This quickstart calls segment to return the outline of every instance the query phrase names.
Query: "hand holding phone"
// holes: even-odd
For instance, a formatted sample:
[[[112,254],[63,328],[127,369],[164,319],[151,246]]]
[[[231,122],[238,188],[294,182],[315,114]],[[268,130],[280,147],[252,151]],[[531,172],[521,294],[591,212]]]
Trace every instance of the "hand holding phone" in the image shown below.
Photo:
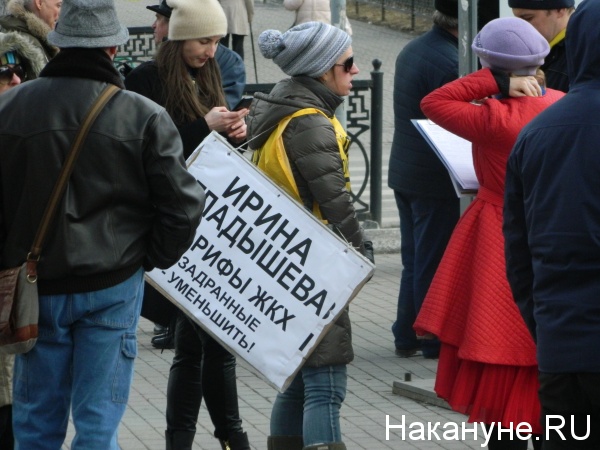
[[[238,111],[242,109],[249,108],[253,100],[253,96],[243,96],[239,103],[233,108],[233,111]]]

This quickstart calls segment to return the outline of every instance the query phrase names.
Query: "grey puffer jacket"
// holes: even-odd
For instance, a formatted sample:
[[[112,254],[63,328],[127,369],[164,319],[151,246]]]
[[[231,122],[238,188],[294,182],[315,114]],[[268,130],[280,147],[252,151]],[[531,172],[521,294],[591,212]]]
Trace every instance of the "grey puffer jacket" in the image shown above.
[[[284,145],[303,204],[308,210],[312,210],[313,200],[318,203],[322,214],[342,235],[347,241],[364,254],[364,235],[358,221],[351,197],[345,186],[346,182],[344,175],[335,132],[329,120],[319,114],[309,114],[292,119],[283,134]],[[262,146],[281,119],[303,108],[317,108],[331,118],[342,99],[317,80],[307,77],[300,76],[280,81],[269,94],[256,93],[248,119],[249,148],[256,149]],[[354,358],[351,339],[351,326],[347,309],[333,325],[306,362],[306,366],[314,367],[350,363]]]
[[[297,186],[304,205],[308,210],[312,210],[313,200],[318,203],[323,217],[340,232],[342,236],[358,250],[364,253],[364,235],[357,218],[350,194],[347,190],[335,132],[329,120],[319,114],[311,114],[295,118],[290,122],[283,134],[283,140]],[[301,109],[314,108],[321,110],[329,117],[333,116],[336,108],[341,104],[342,99],[317,80],[302,75],[278,82],[269,95],[256,93],[248,119],[249,146],[253,149],[259,148],[265,143],[274,127],[285,117]]]

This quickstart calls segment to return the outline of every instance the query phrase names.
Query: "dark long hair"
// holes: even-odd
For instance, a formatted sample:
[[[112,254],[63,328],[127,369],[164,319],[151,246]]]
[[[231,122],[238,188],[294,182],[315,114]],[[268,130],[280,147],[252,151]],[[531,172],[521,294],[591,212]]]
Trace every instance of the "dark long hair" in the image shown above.
[[[223,91],[220,70],[214,58],[210,58],[203,67],[197,70],[195,78],[192,78],[183,58],[183,46],[185,41],[169,41],[160,44],[155,58],[159,75],[165,91],[165,108],[175,122],[180,123],[190,122],[206,115],[210,109],[216,106],[227,106]]]

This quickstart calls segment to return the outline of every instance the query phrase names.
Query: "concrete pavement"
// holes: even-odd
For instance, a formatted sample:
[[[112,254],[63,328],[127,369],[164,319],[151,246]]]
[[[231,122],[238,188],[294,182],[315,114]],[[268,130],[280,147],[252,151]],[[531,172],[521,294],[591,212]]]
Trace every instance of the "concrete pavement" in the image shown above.
[[[349,450],[417,449],[426,450],[454,450],[482,448],[483,436],[479,434],[477,442],[470,434],[465,441],[442,440],[442,427],[463,427],[464,416],[440,407],[424,404],[392,393],[392,384],[409,373],[415,382],[434,379],[437,361],[415,357],[404,359],[396,357],[390,329],[395,313],[399,274],[401,267],[399,254],[376,255],[377,269],[375,275],[352,302],[350,312],[353,328],[355,360],[348,368],[348,393],[341,411],[341,425],[344,440]],[[173,350],[159,351],[150,346],[153,324],[142,318],[138,336],[139,349],[134,380],[126,413],[120,429],[119,444],[123,450],[160,450],[165,448],[164,438],[167,378],[173,355]],[[276,390],[249,370],[244,361],[238,360],[238,384],[240,412],[253,449],[264,450],[269,432],[269,419]],[[216,450],[220,448],[218,441],[212,437],[213,428],[204,404],[200,411],[194,449]],[[434,426],[437,421],[439,440],[432,434],[432,440],[422,440],[415,434],[411,440],[408,433],[421,427]],[[386,415],[390,424],[400,424],[405,416],[405,440],[400,429],[389,429],[389,440],[386,440]],[[72,426],[69,430],[69,442],[74,432]]]

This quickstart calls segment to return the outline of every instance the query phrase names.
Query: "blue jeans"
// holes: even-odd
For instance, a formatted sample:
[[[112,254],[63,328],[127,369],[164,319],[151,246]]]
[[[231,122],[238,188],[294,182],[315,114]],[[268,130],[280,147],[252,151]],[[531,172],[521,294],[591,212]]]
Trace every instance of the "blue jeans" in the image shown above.
[[[401,277],[396,320],[392,327],[396,349],[407,350],[422,348],[424,357],[436,357],[439,353],[439,340],[417,340],[413,327],[415,321],[451,235],[460,216],[460,203],[458,198],[444,199],[425,198],[415,195],[405,195],[395,191],[395,197],[400,216],[401,254],[403,268]]]
[[[321,443],[342,442],[340,423],[340,409],[346,395],[347,377],[347,365],[336,365],[316,368],[305,367],[300,370],[285,392],[277,394],[271,414],[270,431],[272,436],[303,436],[305,446]]]
[[[98,291],[66,295],[40,296],[39,337],[35,347],[28,353],[17,356],[15,361],[13,387],[13,426],[17,450],[59,450],[65,440],[70,409],[76,433],[71,445],[71,450],[118,450],[117,430],[125,410],[133,377],[134,361],[137,354],[136,332],[143,293],[143,270],[141,269],[133,276],[116,286]]]

